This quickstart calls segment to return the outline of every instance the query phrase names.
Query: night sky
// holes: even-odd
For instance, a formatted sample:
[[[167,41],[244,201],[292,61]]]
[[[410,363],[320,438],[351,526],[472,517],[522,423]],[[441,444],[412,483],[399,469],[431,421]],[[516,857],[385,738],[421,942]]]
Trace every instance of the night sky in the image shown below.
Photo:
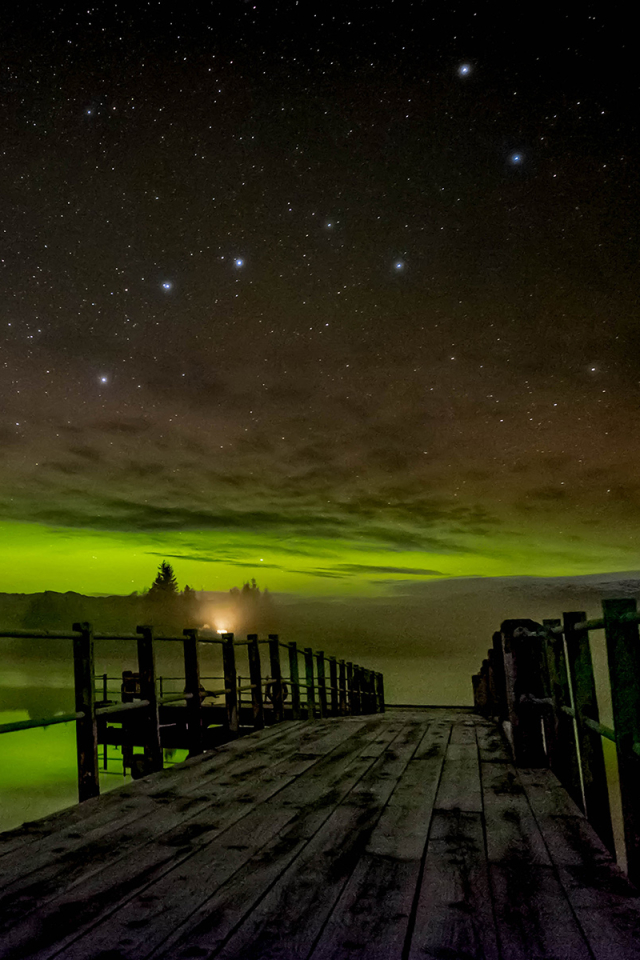
[[[0,15],[0,261],[0,518],[2,591],[67,590],[128,593],[149,586],[162,559],[172,562],[181,585],[223,591],[253,576],[278,595],[386,597],[442,577],[564,576],[637,570],[640,527],[638,82],[634,30],[620,4],[560,4],[548,16],[536,7],[390,2],[229,2],[222,3],[61,5],[5,4]]]

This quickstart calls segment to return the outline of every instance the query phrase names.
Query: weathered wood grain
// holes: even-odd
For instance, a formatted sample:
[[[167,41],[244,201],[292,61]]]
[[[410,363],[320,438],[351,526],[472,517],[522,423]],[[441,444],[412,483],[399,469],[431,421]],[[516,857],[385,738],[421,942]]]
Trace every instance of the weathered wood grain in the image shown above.
[[[122,907],[137,893],[175,869],[196,852],[210,843],[296,779],[303,770],[321,761],[323,754],[319,748],[315,754],[296,753],[279,764],[273,763],[272,770],[253,785],[242,783],[220,794],[218,803],[215,793],[205,792],[204,803],[195,816],[187,817],[177,804],[168,805],[163,831],[157,821],[153,823],[152,836],[139,846],[135,856],[128,854],[126,845],[121,847],[116,861],[108,861],[99,869],[77,876],[55,897],[46,886],[43,893],[37,888],[30,891],[32,898],[42,897],[41,903],[31,903],[31,912],[16,926],[6,933],[0,948],[0,957],[12,955],[12,943],[30,942],[30,957],[49,956],[49,945],[60,938],[61,931],[67,932],[63,917],[73,912],[75,933],[83,928],[95,925],[105,915],[109,915]],[[348,730],[333,730],[331,738],[326,735],[319,740],[328,755],[334,750],[338,735],[352,743],[343,753],[332,757],[333,763],[347,760],[360,746],[359,735],[363,727],[352,727]],[[26,913],[27,897],[24,892],[13,907]],[[376,736],[376,725],[369,732],[369,737]]]
[[[414,926],[412,931],[408,960],[439,960],[443,957],[498,960],[498,952],[484,844],[482,817],[479,812],[458,809],[434,810],[422,880],[417,901]]]

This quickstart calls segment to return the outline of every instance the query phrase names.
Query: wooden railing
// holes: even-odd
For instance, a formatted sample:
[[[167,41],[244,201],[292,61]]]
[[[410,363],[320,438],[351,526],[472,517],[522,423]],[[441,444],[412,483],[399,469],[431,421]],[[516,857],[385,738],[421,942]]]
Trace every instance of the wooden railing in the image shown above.
[[[505,620],[493,637],[493,643],[479,673],[473,677],[475,710],[502,723],[511,745],[516,765],[527,767],[550,766],[606,845],[615,855],[615,848],[602,738],[614,742],[616,750],[628,873],[631,880],[640,885],[640,642],[636,601],[632,599],[610,599],[602,601],[603,617],[589,620],[583,611],[564,613],[562,619],[544,619],[542,624],[529,620]],[[589,632],[604,629],[605,634],[613,727],[601,724]]]
[[[356,664],[324,655],[324,651],[299,650],[295,642],[284,644],[275,633],[260,641],[255,633],[238,642],[231,633],[215,636],[204,634],[195,629],[185,629],[182,636],[154,636],[153,627],[139,626],[133,635],[94,633],[90,623],[74,623],[72,631],[0,631],[0,638],[72,640],[76,710],[50,717],[0,724],[0,734],[76,721],[76,732],[79,802],[100,794],[98,743],[116,742],[143,747],[144,755],[135,772],[140,776],[163,768],[163,741],[161,713],[183,703],[185,742],[190,756],[197,756],[209,747],[284,719],[295,720],[385,712],[383,676]],[[119,700],[107,699],[106,675],[95,675],[95,644],[112,640],[136,641],[138,672],[124,671]],[[155,648],[158,642],[177,642],[183,645],[184,673],[182,692],[158,695]],[[222,652],[222,686],[208,691],[201,684],[199,648],[201,644],[219,644]],[[249,683],[238,683],[236,660],[239,649],[247,647]],[[106,722],[122,723],[128,729],[119,741],[107,740]],[[260,646],[267,645],[269,672],[263,677]],[[224,698],[224,707],[203,705],[205,698]],[[102,699],[96,698],[96,680],[103,685]],[[242,694],[247,695],[251,705],[241,709]],[[216,727],[216,737],[208,727],[212,720]],[[301,680],[300,657],[304,660]]]

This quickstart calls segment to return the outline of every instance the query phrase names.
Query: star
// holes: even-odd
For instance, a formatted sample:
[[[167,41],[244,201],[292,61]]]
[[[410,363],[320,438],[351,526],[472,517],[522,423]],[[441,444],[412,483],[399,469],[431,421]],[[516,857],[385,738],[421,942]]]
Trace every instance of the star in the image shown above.
[[[100,383],[106,384],[108,381],[108,377],[106,376],[101,376],[99,379]]]
[[[166,281],[162,283],[162,286],[165,291],[168,291],[172,289],[173,285],[171,282]]]
[[[405,263],[401,260],[397,260],[394,264],[394,270],[397,272],[401,272],[405,267]]]
[[[467,63],[462,63],[458,68],[458,75],[462,77],[467,76],[471,73],[471,65]]]
[[[241,258],[236,258],[234,262],[234,263],[237,268],[241,268],[244,264],[244,260]]]
[[[523,158],[521,154],[516,152],[511,155],[509,159],[512,164],[517,165],[521,163]]]

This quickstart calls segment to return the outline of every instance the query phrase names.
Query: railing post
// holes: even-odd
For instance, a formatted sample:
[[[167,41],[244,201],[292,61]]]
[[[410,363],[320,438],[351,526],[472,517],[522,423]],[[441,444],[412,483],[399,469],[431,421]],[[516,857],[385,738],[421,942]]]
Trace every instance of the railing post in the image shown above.
[[[371,699],[371,672],[367,669],[362,669],[363,687],[363,711],[365,714],[369,714],[373,712]]]
[[[346,672],[347,708],[347,714],[352,715],[355,713],[354,708],[354,695],[353,688],[354,678],[353,663],[347,660],[346,665]]]
[[[289,671],[291,694],[292,720],[299,720],[301,715],[300,702],[299,670],[297,644],[294,642],[290,642],[288,646],[289,654]]]
[[[90,622],[73,623],[73,630],[79,632],[73,639],[75,698],[75,712],[84,712],[84,717],[76,720],[76,735],[78,778],[78,789],[79,803],[100,795],[98,756],[98,748],[97,724],[95,708],[94,673],[94,647],[93,632]]]
[[[640,758],[634,752],[634,744],[640,744],[640,640],[637,623],[622,620],[623,616],[637,614],[636,599],[603,599],[603,611],[609,670],[614,728],[616,735],[620,788],[629,879],[637,886],[640,882],[640,790],[638,786],[640,778]]]
[[[145,772],[155,772],[163,769],[163,750],[161,744],[155,670],[155,655],[153,641],[153,628],[149,626],[137,626],[136,632],[140,635],[137,641],[138,669],[140,680],[140,699],[149,700],[149,705],[147,715],[145,719],[146,733],[144,739],[144,758]]]
[[[555,716],[555,733],[553,749],[550,758],[551,768],[576,804],[583,810],[584,805],[581,785],[574,720],[562,708],[571,708],[571,698],[563,635],[556,634],[547,636],[547,659],[550,678],[550,693],[554,702]],[[561,626],[560,619],[545,619],[542,624],[549,629]]]
[[[499,721],[503,721],[508,719],[507,697],[505,675],[503,640],[501,631],[497,631],[493,633],[492,639],[494,656],[493,661],[494,681],[496,705],[496,711]]]
[[[189,628],[183,630],[184,640],[185,693],[192,694],[186,702],[186,711],[188,729],[189,757],[197,756],[203,752],[203,739],[202,707],[200,695],[200,682],[198,652],[198,629]]]
[[[596,832],[615,857],[615,848],[601,735],[584,724],[584,717],[599,723],[599,715],[588,631],[574,631],[575,624],[587,620],[585,611],[563,613],[563,624],[567,650],[570,677],[573,690],[586,810],[587,817]]]
[[[326,687],[325,668],[324,651],[316,651],[318,686],[318,695],[320,711],[320,717],[323,718],[327,716],[327,702]]]
[[[254,730],[264,729],[264,710],[262,682],[260,658],[257,634],[252,634],[247,636],[248,644],[248,653],[250,677],[250,682],[252,686],[251,694]]]
[[[541,629],[541,625],[529,619],[513,619],[504,621],[501,627],[504,643],[505,671],[510,702],[509,707],[513,747],[516,765],[528,767],[548,766],[543,740],[540,709],[529,697],[544,698],[544,685],[542,673],[542,640],[534,635]]]
[[[339,660],[339,678],[338,682],[339,688],[339,713],[342,717],[347,714],[346,685],[346,669],[344,660]]]
[[[378,708],[379,712],[384,713],[385,711],[384,678],[382,673],[377,673],[376,676],[377,688],[378,704]]]
[[[237,678],[233,632],[222,635],[223,643],[222,651],[223,657],[223,668],[225,692],[225,699],[227,726],[229,733],[237,736],[239,728]]]
[[[360,666],[356,664],[353,664],[353,683],[352,687],[353,693],[353,704],[352,713],[355,715],[362,715],[362,691],[361,682],[362,672]]]
[[[315,719],[315,698],[314,677],[313,652],[311,648],[304,648],[305,668],[305,678],[307,694],[307,703],[308,719]]]
[[[273,707],[274,722],[281,722],[284,718],[284,707],[280,659],[279,636],[275,634],[269,634],[270,671],[272,680],[271,687],[271,695]]]
[[[339,712],[338,702],[337,669],[337,662],[335,656],[332,656],[328,658],[329,660],[329,672],[331,692],[331,715],[337,716]]]

